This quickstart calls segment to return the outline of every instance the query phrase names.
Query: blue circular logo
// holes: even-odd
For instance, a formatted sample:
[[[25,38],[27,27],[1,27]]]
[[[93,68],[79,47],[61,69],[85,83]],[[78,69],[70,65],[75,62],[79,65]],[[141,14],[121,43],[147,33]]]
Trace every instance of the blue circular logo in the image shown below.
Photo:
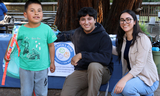
[[[62,65],[66,65],[70,63],[72,58],[74,55],[74,50],[69,44],[63,43],[59,43],[55,45],[55,61],[60,64]]]

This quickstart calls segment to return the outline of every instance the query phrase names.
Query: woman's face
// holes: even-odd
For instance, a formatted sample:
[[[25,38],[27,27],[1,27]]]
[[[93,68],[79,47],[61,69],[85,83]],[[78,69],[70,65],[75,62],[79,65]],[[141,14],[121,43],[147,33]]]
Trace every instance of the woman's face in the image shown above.
[[[135,22],[131,15],[127,13],[123,13],[120,17],[120,26],[126,33],[130,32],[133,33],[133,26],[135,25],[136,21]]]

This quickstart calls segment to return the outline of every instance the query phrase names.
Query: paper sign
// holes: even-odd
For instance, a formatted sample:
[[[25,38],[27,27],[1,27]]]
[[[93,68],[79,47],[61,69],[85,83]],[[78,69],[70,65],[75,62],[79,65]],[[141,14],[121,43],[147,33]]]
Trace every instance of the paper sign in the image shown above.
[[[71,60],[74,55],[75,55],[74,46],[72,43],[73,42],[58,42],[56,43],[55,41],[54,45],[55,43],[55,63],[56,69],[54,73],[52,73],[49,71],[48,75],[51,76],[63,76],[65,77],[69,75],[74,72],[74,67],[75,66],[71,65]]]

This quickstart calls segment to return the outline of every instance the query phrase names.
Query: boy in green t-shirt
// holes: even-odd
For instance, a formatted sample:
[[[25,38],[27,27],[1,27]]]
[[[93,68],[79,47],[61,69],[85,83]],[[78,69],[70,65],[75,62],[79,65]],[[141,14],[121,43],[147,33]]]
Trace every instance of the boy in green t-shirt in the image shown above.
[[[41,23],[41,21],[43,17],[42,7],[41,3],[37,0],[28,0],[25,5],[25,8],[24,17],[28,19],[28,23],[25,24],[20,27],[18,32],[18,36],[17,41],[21,40],[20,47],[21,50],[20,55],[20,67],[19,71],[21,87],[21,96],[32,96],[34,90],[36,95],[39,96],[47,96],[48,90],[48,67],[50,67],[50,71],[53,73],[55,70],[54,58],[55,52],[54,43],[53,43],[57,38],[53,31],[52,30],[49,26],[43,23]],[[8,54],[5,54],[5,60],[8,61],[11,59],[7,59],[6,56]]]

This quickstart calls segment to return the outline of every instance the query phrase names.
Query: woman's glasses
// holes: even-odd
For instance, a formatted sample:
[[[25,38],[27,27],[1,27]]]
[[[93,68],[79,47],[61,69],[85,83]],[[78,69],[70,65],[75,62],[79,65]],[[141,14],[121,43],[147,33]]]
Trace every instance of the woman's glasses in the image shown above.
[[[130,23],[132,19],[128,17],[128,18],[125,19],[121,18],[120,20],[120,24],[123,24],[124,22],[125,21],[128,25]]]

